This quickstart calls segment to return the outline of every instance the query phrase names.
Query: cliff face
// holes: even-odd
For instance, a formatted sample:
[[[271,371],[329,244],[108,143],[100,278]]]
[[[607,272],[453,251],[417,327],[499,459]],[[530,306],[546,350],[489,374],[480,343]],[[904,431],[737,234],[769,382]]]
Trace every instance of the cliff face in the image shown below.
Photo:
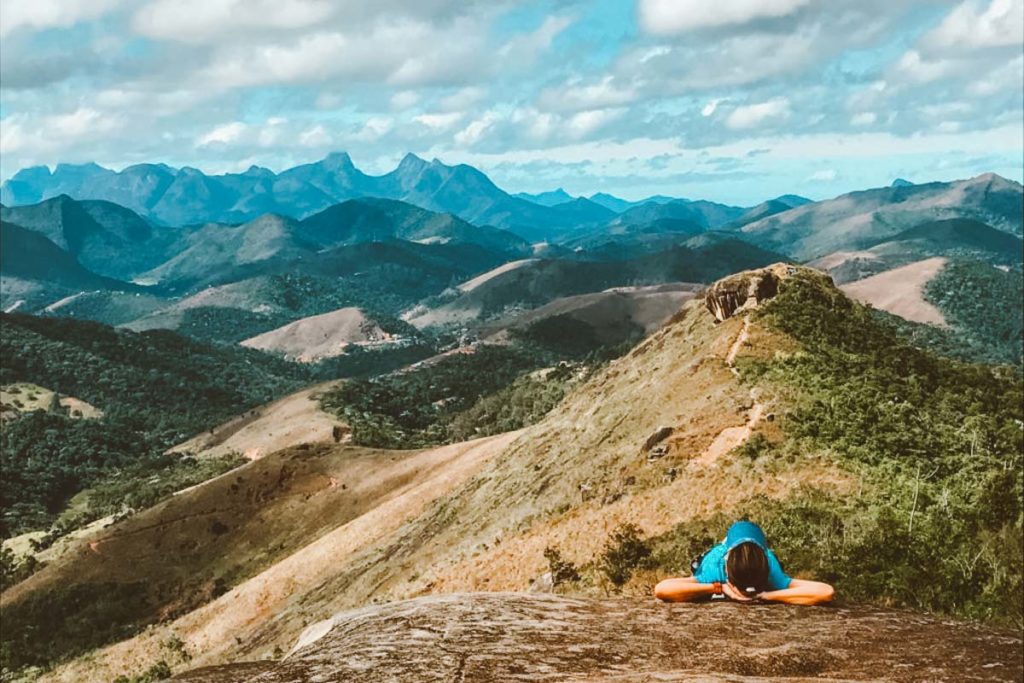
[[[906,612],[869,608],[804,608],[779,605],[741,605],[734,603],[671,605],[624,599],[587,600],[545,595],[494,593],[440,595],[349,611],[308,628],[290,655],[280,662],[255,662],[203,668],[177,676],[174,680],[219,683],[297,683],[315,680],[353,683],[455,681],[491,682],[526,681],[747,681],[756,680],[1019,681],[1024,675],[1024,647],[1019,633],[979,627]]]
[[[797,267],[780,263],[760,269],[741,272],[718,281],[709,287],[705,295],[705,305],[719,323],[743,310],[756,307],[759,303],[776,296],[781,282],[796,273]]]

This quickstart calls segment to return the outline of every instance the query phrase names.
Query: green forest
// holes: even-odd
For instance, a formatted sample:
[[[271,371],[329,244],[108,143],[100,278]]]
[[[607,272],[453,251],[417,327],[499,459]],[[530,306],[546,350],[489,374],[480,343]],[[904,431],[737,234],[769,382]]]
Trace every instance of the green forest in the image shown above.
[[[323,396],[321,401],[324,408],[335,413],[351,426],[354,442],[362,445],[391,448],[416,448],[517,428],[534,421],[547,412],[559,401],[571,371],[564,365],[541,377],[530,377],[529,373],[545,366],[547,359],[541,354],[525,348],[480,346],[467,353],[456,353],[435,362],[400,373],[349,381]]]
[[[5,537],[28,530],[47,528],[76,493],[118,471],[141,467],[146,474],[172,466],[175,460],[161,455],[165,449],[223,421],[246,408],[260,405],[309,382],[308,369],[250,349],[207,345],[164,331],[134,333],[90,322],[6,314],[1,319],[0,352],[5,360],[0,376],[0,385],[27,380],[100,407],[105,415],[99,420],[73,419],[62,413],[36,411],[6,425],[0,434],[0,455],[4,476],[0,482],[0,533]]]
[[[1024,271],[1020,263],[1004,271],[980,260],[951,260],[927,285],[925,291],[926,299],[939,308],[974,357],[988,362],[1018,364],[1024,362]]]

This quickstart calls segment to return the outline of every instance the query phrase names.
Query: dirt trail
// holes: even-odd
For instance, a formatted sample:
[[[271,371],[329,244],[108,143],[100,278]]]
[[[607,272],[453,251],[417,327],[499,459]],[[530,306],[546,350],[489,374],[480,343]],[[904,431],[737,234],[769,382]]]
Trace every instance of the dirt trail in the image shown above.
[[[710,466],[731,450],[745,443],[749,438],[765,412],[765,406],[757,401],[759,393],[758,388],[752,388],[750,392],[751,398],[754,402],[747,415],[745,425],[726,428],[719,433],[709,447],[699,456],[691,461],[691,464],[699,466]],[[735,360],[740,350],[749,339],[750,333],[750,318],[748,314],[743,320],[742,328],[730,348],[725,359],[726,364],[734,375],[738,377],[739,373],[735,366]]]
[[[730,368],[733,373],[738,376],[738,372],[734,366],[734,362],[737,355],[743,344],[747,342],[749,338],[749,334],[750,320],[749,316],[744,316],[743,325],[736,339],[733,343],[729,350],[725,360],[726,365]]]

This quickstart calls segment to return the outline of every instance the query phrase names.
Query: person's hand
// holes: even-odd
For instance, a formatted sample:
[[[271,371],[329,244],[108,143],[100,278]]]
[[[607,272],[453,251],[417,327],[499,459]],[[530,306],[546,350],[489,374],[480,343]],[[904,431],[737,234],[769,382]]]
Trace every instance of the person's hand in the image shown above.
[[[741,602],[751,602],[755,599],[746,595],[732,584],[730,583],[724,583],[722,586],[723,592],[729,599]]]

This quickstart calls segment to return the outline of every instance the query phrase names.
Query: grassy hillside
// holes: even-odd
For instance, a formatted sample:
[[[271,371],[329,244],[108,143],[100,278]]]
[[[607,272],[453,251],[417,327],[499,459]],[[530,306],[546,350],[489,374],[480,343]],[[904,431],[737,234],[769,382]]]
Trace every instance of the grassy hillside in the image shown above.
[[[805,352],[781,360],[759,361],[741,365],[746,382],[769,381],[795,393],[796,401],[783,423],[783,439],[748,444],[738,457],[790,458],[826,449],[864,477],[866,493],[840,502],[810,493],[789,505],[754,505],[751,512],[769,520],[769,529],[792,563],[836,583],[849,598],[893,603],[972,616],[1010,620],[1020,624],[1024,618],[1024,583],[1021,576],[1024,503],[1020,459],[1024,443],[1020,429],[1024,392],[1019,369],[1001,370],[942,359],[912,347],[864,308],[799,278],[766,307],[759,320],[799,341]],[[807,537],[819,540],[813,550],[806,545]]]

